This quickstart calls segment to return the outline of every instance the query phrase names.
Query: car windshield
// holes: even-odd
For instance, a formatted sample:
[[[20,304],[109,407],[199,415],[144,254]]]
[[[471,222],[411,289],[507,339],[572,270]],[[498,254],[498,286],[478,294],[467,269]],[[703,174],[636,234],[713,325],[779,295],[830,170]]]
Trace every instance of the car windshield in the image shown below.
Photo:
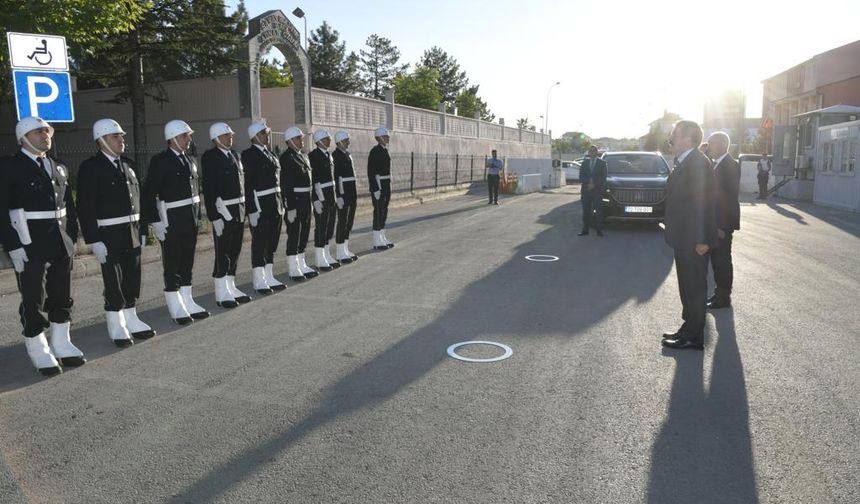
[[[607,173],[611,175],[618,174],[647,174],[651,175],[656,174],[669,174],[669,169],[668,165],[661,156],[650,154],[614,154],[612,155],[605,155],[604,159],[607,163]]]

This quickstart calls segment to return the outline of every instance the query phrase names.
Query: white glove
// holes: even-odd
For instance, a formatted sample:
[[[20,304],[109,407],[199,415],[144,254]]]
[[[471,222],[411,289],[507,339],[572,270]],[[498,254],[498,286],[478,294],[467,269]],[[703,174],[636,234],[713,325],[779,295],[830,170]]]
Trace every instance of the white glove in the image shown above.
[[[376,191],[374,192],[373,193],[373,197],[375,200],[379,200],[381,195],[381,191]]]
[[[23,272],[24,268],[24,263],[29,260],[25,250],[22,246],[21,248],[15,249],[8,252],[13,264],[14,270],[19,273]]]
[[[219,237],[222,235],[224,228],[225,224],[223,219],[218,219],[214,221],[212,221],[212,225],[215,235]]]
[[[99,241],[92,244],[91,246],[92,252],[100,264],[105,264],[107,259],[108,252],[106,247],[103,242]]]
[[[255,213],[248,214],[249,218],[250,224],[252,227],[256,227],[258,223],[259,217],[259,212],[255,212]]]
[[[292,209],[287,211],[287,221],[291,224],[295,221],[297,214],[296,209]]]
[[[314,211],[319,215],[321,215],[323,210],[323,205],[321,201],[317,200],[318,201],[313,201],[313,203]]]
[[[342,197],[338,197],[337,199],[336,197],[336,204],[339,209],[342,209],[344,205],[344,201]]]
[[[164,223],[159,221],[151,224],[155,233],[156,237],[159,241],[164,241],[166,237],[167,227]]]

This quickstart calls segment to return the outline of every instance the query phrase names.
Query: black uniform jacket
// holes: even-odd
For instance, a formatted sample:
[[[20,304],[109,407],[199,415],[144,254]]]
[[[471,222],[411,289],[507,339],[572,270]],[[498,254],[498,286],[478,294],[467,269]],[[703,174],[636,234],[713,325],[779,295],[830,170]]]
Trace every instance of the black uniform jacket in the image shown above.
[[[664,221],[666,243],[675,250],[685,252],[694,252],[696,244],[706,244],[712,247],[717,243],[717,237],[715,215],[715,204],[714,173],[711,161],[697,149],[693,149],[669,177],[666,190],[666,204]]]
[[[186,167],[173,150],[167,149],[152,157],[144,188],[142,205],[143,213],[148,223],[162,221],[158,211],[158,199],[167,203],[179,201],[198,196],[198,182],[199,176],[196,164],[191,156],[186,153],[190,166]],[[199,202],[194,204],[168,209],[167,214],[169,227],[168,232],[173,231],[180,232],[197,231],[199,223]]]
[[[280,158],[282,169],[281,185],[284,196],[287,210],[296,210],[301,214],[306,214],[311,211],[312,175],[310,166],[303,155],[291,148],[287,148]],[[299,192],[294,189],[301,189]]]
[[[357,199],[357,195],[354,166],[351,154],[340,149],[335,149],[332,155],[334,164],[334,170],[335,186],[338,196],[343,198],[348,203],[355,203]],[[352,178],[352,181],[341,181],[345,178]]]
[[[47,156],[44,161],[51,166],[51,176],[22,151],[0,160],[0,239],[6,251],[14,250],[22,247],[18,234],[12,226],[8,210],[23,208],[25,212],[38,211],[55,211],[66,208],[66,215],[58,219],[34,219],[27,222],[32,243],[24,247],[29,258],[45,260],[56,257],[64,253],[69,257],[74,256],[74,245],[78,237],[78,225],[76,211],[68,182],[68,169]]]
[[[250,214],[260,212],[260,217],[266,219],[280,218],[280,209],[283,208],[282,194],[275,194],[255,198],[254,191],[264,191],[276,187],[280,187],[281,167],[276,156],[272,152],[268,155],[255,145],[250,147],[242,152],[241,159],[244,171],[244,185],[246,193],[246,211]],[[260,207],[256,206],[258,201]]]
[[[583,188],[587,189],[589,182],[593,182],[594,186],[592,192],[599,194],[604,193],[607,174],[607,165],[605,160],[600,158],[587,158],[582,161],[580,172],[580,179]]]
[[[317,147],[309,153],[308,156],[312,170],[312,175],[313,183],[322,185],[333,182],[333,167],[331,158],[327,152]],[[332,183],[326,187],[322,188],[324,199],[324,203],[328,205],[333,205],[335,197],[334,187]],[[319,199],[315,190],[313,192],[313,201]]]
[[[381,185],[377,183],[376,175],[390,177],[391,171],[391,160],[388,150],[378,144],[371,149],[368,158],[367,172],[369,181],[369,188],[371,193],[381,191],[383,195],[390,195],[390,179],[384,179],[380,181]]]
[[[207,216],[210,221],[221,219],[228,220],[216,209],[216,201],[218,197],[225,201],[237,199],[244,196],[244,174],[242,165],[236,152],[230,149],[229,156],[217,148],[213,148],[206,151],[201,158],[203,174],[203,188],[205,205]],[[228,205],[227,209],[232,217],[229,221],[236,222],[244,222],[245,216],[245,203],[237,203]]]
[[[728,153],[714,169],[716,187],[716,223],[718,228],[728,232],[740,229],[739,185],[740,177],[740,170],[738,162]]]
[[[141,214],[139,182],[130,159],[121,157],[122,171],[104,154],[100,152],[82,162],[79,168],[77,182],[77,208],[81,229],[85,242],[90,244],[101,241],[110,249],[126,250],[140,246],[140,235],[146,235],[148,226],[144,222],[138,221],[99,227],[98,220],[125,217],[135,214]]]

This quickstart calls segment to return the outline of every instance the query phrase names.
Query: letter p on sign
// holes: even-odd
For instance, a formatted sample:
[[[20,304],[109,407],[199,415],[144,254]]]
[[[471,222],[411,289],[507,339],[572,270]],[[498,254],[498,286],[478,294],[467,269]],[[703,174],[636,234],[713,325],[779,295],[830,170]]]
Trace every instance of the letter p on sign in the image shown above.
[[[74,114],[69,73],[65,72],[45,72],[13,70],[18,119],[34,115],[50,122],[74,122]]]

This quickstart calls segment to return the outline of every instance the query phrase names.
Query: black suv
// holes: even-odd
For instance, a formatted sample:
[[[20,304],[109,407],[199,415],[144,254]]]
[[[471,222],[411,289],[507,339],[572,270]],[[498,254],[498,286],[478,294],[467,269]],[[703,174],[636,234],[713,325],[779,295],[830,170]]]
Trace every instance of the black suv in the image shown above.
[[[665,191],[671,167],[659,152],[607,152],[601,157],[607,162],[607,171],[606,188],[603,199],[606,220],[637,220],[662,221],[665,210]]]

